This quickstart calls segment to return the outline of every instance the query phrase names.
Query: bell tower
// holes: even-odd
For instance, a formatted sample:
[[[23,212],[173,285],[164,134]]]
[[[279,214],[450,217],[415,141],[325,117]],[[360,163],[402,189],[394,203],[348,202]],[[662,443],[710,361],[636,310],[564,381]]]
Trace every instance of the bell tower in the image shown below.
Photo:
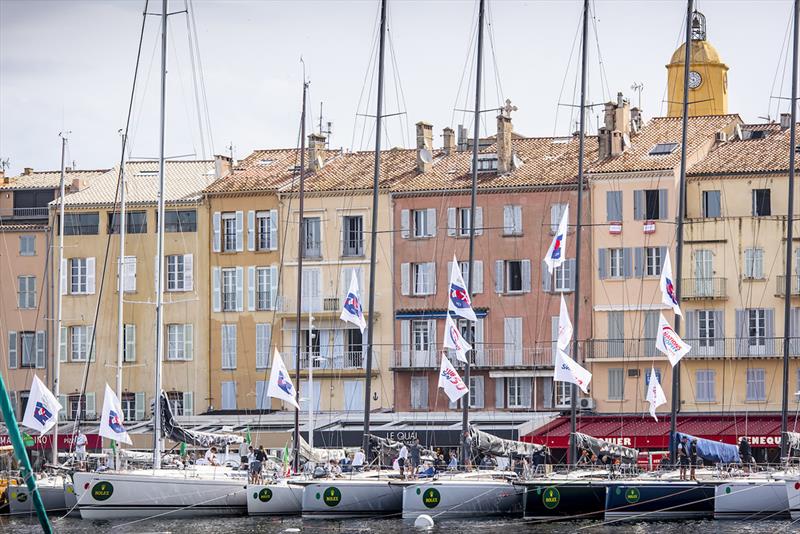
[[[727,114],[727,76],[728,66],[722,62],[717,51],[707,40],[706,19],[702,13],[695,11],[692,16],[690,61],[688,105],[688,116]],[[668,71],[668,117],[679,117],[682,113],[684,74],[685,44],[682,44],[673,54],[670,62],[666,67]]]

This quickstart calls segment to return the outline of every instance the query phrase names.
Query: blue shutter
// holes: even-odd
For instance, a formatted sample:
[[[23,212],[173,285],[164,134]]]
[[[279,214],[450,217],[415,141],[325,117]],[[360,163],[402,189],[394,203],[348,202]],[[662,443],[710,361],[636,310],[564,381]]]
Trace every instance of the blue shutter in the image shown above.
[[[599,279],[603,280],[603,279],[607,278],[608,263],[607,262],[607,249],[602,248],[598,250],[598,267]]]
[[[640,247],[636,247],[634,250],[634,275],[636,278],[640,278],[644,276],[643,262],[644,248]]]
[[[664,220],[668,218],[668,193],[667,189],[659,189],[659,219]]]

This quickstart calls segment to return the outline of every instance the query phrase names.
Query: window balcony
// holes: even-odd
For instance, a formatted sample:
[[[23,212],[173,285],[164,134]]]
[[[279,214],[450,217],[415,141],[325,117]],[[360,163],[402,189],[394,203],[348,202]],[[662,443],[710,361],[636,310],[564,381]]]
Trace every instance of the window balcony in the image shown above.
[[[792,275],[790,281],[791,285],[790,290],[791,291],[790,296],[800,296],[800,275]],[[776,277],[776,296],[783,297],[785,294],[785,287],[786,279],[785,275],[780,275]]]
[[[0,209],[0,219],[24,220],[37,219],[47,219],[49,210],[48,207],[28,207],[26,208],[4,208]]]
[[[315,295],[313,296],[303,296],[301,299],[301,312],[306,313],[310,312],[315,313],[340,313],[343,305],[343,298],[339,295]],[[296,313],[296,295],[290,296],[280,296],[276,299],[275,310],[285,314]]]
[[[726,284],[726,278],[712,277],[707,278],[684,278],[681,287],[681,300],[700,300],[727,299]]]
[[[311,352],[311,356],[314,366],[314,371],[337,370],[361,370],[365,368],[366,360],[366,347],[362,350],[347,350],[339,351],[331,348],[325,357],[318,351]],[[295,369],[295,355],[293,351],[286,351],[281,353],[283,359],[288,369]],[[300,356],[300,365],[301,371],[307,371],[309,367],[309,352],[303,351]],[[372,363],[373,361],[372,369],[376,371],[379,367],[379,349],[373,346]]]
[[[513,348],[509,347],[483,347],[479,344],[474,351],[470,353],[472,367],[479,369],[527,369],[552,368],[554,359],[554,348],[553,343],[545,342],[532,347]],[[428,350],[398,349],[392,350],[391,368],[397,370],[424,369],[438,369],[441,363],[440,357],[441,347],[432,347]],[[448,356],[454,365],[459,365],[453,356]]]
[[[701,338],[684,339],[691,347],[690,352],[683,359],[742,358],[775,358],[783,356],[783,337],[745,337],[733,338]],[[654,339],[618,339],[614,340],[593,340],[586,343],[586,350],[581,354],[584,358],[594,360],[614,359],[625,360],[637,360],[650,361],[654,357],[666,359],[665,355],[656,349]],[[800,356],[800,338],[794,337],[789,340],[790,356]]]

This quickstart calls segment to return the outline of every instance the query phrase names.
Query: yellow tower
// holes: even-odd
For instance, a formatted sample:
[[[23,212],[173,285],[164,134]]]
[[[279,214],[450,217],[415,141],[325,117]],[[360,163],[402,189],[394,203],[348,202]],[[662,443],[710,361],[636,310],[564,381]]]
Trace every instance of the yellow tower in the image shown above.
[[[688,112],[689,116],[720,114],[727,114],[727,76],[728,66],[722,62],[717,51],[706,39],[706,22],[703,13],[695,11],[692,18],[690,68],[689,77]],[[685,44],[683,44],[673,53],[670,63],[666,66],[668,70],[668,117],[678,117],[682,115],[684,72]]]

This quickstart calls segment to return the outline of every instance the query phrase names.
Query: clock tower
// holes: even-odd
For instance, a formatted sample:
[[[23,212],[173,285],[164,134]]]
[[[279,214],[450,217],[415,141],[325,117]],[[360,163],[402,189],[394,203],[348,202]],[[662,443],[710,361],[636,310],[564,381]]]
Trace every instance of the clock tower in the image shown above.
[[[706,39],[706,20],[702,13],[695,11],[692,16],[688,106],[688,116],[727,114],[728,91],[727,66],[721,60],[717,51]],[[683,44],[673,53],[670,63],[666,66],[668,71],[668,117],[678,117],[682,115],[682,109],[684,74],[685,44]]]

